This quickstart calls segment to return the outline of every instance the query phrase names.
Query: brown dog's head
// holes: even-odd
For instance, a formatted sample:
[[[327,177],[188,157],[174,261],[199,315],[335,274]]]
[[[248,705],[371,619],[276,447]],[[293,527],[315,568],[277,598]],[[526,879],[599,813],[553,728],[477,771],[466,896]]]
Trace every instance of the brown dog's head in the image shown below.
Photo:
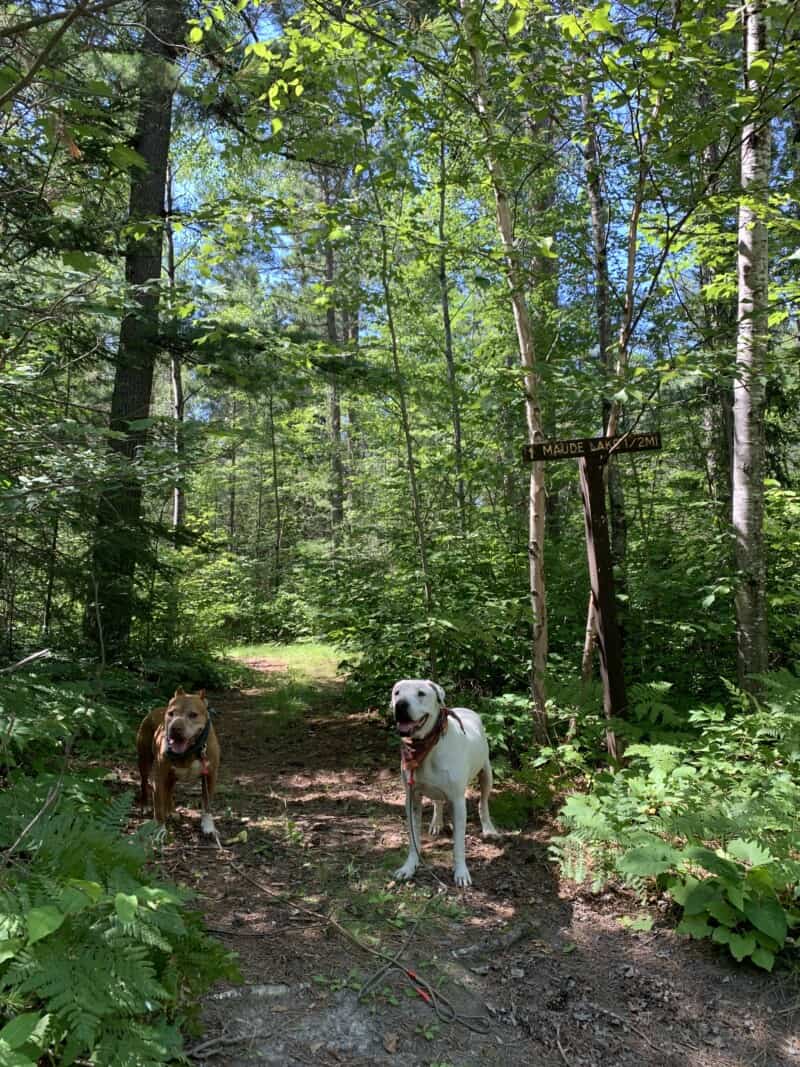
[[[186,693],[179,687],[167,707],[164,720],[165,730],[165,744],[168,751],[176,757],[186,753],[204,730],[208,721],[208,704],[205,697],[205,689],[193,694]]]

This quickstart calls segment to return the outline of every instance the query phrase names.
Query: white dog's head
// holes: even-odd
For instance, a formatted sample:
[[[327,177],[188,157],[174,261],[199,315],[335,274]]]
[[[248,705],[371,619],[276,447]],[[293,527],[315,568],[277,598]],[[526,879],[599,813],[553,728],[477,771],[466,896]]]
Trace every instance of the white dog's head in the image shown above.
[[[441,686],[429,680],[413,679],[406,679],[397,682],[392,689],[391,706],[394,714],[396,728],[399,733],[406,736],[424,736],[434,727],[439,712],[445,701],[445,693]]]

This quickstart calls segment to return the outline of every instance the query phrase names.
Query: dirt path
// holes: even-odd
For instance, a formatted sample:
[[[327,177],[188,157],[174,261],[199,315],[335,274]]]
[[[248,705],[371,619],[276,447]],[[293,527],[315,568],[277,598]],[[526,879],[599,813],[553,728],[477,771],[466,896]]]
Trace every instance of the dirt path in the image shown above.
[[[218,1064],[411,1065],[434,1067],[500,1067],[535,1064],[544,1067],[625,1067],[646,1064],[714,1067],[799,1065],[798,990],[788,979],[737,968],[712,948],[677,938],[668,918],[646,933],[631,932],[619,920],[638,913],[634,898],[611,894],[598,898],[561,881],[547,857],[548,824],[506,834],[495,844],[482,843],[470,804],[467,853],[474,884],[469,891],[441,891],[430,870],[420,870],[413,886],[393,886],[389,876],[405,855],[402,790],[397,769],[397,744],[378,713],[344,708],[341,687],[333,678],[303,685],[273,662],[259,662],[263,686],[215,696],[224,763],[216,819],[226,848],[220,852],[197,845],[197,813],[190,809],[164,859],[172,875],[196,888],[210,928],[240,956],[245,985],[212,993],[204,1008],[206,1035],[195,1043],[198,1059]],[[398,970],[380,979],[360,1001],[357,993],[381,965],[324,921],[330,915],[363,942],[392,955],[407,943],[401,960],[447,996],[459,1012],[487,1019],[486,1034],[441,1022]],[[425,841],[425,856],[435,874],[451,887],[451,841],[448,835],[441,842]]]

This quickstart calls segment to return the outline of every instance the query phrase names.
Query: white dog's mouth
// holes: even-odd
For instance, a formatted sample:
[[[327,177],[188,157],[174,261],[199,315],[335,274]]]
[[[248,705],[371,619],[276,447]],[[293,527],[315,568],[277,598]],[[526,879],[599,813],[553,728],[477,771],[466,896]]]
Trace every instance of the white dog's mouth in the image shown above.
[[[396,724],[397,731],[402,735],[410,737],[419,731],[428,720],[429,716],[426,712],[418,721],[397,721]]]

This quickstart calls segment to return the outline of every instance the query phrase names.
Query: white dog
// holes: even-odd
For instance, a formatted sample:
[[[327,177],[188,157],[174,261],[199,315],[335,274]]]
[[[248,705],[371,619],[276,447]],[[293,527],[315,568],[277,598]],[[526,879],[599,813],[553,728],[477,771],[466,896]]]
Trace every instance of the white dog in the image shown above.
[[[407,880],[413,877],[420,861],[421,821],[421,803],[423,794],[433,799],[434,809],[430,829],[431,835],[437,835],[443,827],[443,806],[446,801],[451,804],[453,827],[454,879],[457,886],[464,887],[472,883],[465,859],[466,789],[476,774],[480,777],[480,819],[483,837],[498,835],[490,818],[488,803],[492,782],[488,745],[480,716],[467,708],[448,709],[445,705],[445,693],[439,685],[428,680],[400,680],[393,688],[391,702],[397,731],[403,739],[402,768],[403,779],[410,794],[408,810],[410,848],[406,862],[394,874],[395,880]]]

